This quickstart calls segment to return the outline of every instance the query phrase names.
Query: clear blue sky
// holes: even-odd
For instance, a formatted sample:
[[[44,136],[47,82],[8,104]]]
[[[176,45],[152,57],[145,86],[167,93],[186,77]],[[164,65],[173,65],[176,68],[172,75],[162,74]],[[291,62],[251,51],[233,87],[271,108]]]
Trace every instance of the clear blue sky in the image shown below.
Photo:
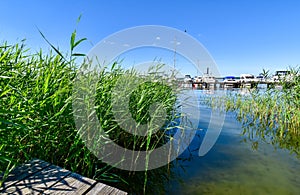
[[[38,33],[37,26],[50,41],[61,49],[67,51],[69,44],[69,38],[71,33],[76,26],[76,20],[81,13],[83,17],[77,27],[78,36],[88,38],[88,42],[81,45],[78,49],[81,52],[87,53],[94,45],[107,36],[123,29],[140,25],[162,25],[184,30],[203,44],[215,60],[222,75],[238,75],[242,73],[258,74],[264,68],[272,71],[284,69],[289,66],[295,66],[300,64],[300,1],[278,0],[197,0],[173,1],[154,0],[148,1],[134,0],[84,1],[56,0],[38,1],[28,0],[22,1],[2,0],[0,16],[0,41],[7,41],[14,43],[23,38],[27,38],[27,46],[35,50],[49,47]],[[187,71],[186,74],[196,75],[196,73]]]

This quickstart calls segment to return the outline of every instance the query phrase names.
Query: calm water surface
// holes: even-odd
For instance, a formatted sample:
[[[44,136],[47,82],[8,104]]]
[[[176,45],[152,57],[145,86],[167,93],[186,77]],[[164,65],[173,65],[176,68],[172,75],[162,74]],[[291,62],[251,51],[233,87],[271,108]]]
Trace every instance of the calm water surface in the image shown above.
[[[189,148],[190,151],[181,155],[185,160],[177,160],[173,169],[177,179],[171,180],[166,186],[168,194],[256,194],[283,194],[281,195],[294,194],[300,195],[300,160],[286,150],[276,149],[271,145],[260,142],[257,150],[253,149],[251,143],[242,141],[246,138],[241,135],[242,129],[241,124],[235,120],[234,113],[227,113],[221,133],[215,145],[205,156],[198,157],[198,149],[205,134],[210,117],[210,109],[201,105],[201,117],[199,127],[203,131],[199,131],[198,135],[193,141]],[[204,91],[195,91],[199,97],[204,95]]]

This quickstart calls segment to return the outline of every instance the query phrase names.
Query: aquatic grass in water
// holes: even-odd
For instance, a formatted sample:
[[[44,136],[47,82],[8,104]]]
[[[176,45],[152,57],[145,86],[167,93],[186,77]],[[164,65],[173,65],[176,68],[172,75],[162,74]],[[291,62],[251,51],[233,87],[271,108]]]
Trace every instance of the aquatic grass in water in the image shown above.
[[[175,109],[176,96],[171,87],[161,82],[151,82],[140,78],[135,72],[121,70],[123,69],[118,68],[107,74],[107,76],[102,75],[98,84],[96,102],[98,117],[106,132],[107,130],[113,140],[118,140],[118,144],[119,144],[126,148],[138,150],[150,150],[165,143],[165,130],[169,130],[167,122],[170,123],[177,119],[173,112]],[[126,89],[126,87],[130,82],[139,83],[137,87],[133,91],[130,89]],[[121,105],[114,109],[112,105],[122,104],[124,99],[123,96],[128,96],[127,101],[123,103],[128,104],[128,110],[125,110],[126,106]],[[134,131],[142,131],[139,126],[147,124],[148,133],[146,134]],[[149,112],[151,105],[155,104],[160,103],[160,107],[155,108],[151,117]],[[130,124],[130,120],[128,123],[128,118],[136,121],[137,128],[130,126],[126,127],[126,123]],[[122,90],[114,91],[113,89],[118,81]],[[164,120],[161,126],[156,123],[161,123],[161,121],[155,122],[155,116],[159,120]],[[165,109],[166,113],[160,114],[158,110]],[[117,119],[113,112],[118,112],[119,117]],[[130,127],[135,129],[130,129],[133,133],[126,132]],[[168,118],[164,118],[163,114],[166,114]],[[170,128],[176,128],[176,126],[170,126]],[[121,122],[120,118],[125,118]],[[118,108],[120,110],[113,110]],[[156,133],[153,134],[154,130]]]
[[[163,79],[159,81],[152,82],[155,75],[151,74],[147,77],[142,78],[133,70],[124,70],[115,63],[111,69],[98,67],[98,71],[90,70],[89,64],[80,71],[86,73],[80,77],[81,82],[77,84],[74,98],[77,109],[85,111],[78,115],[78,119],[83,121],[89,118],[93,121],[94,117],[93,110],[96,109],[96,114],[102,129],[98,131],[103,131],[109,135],[109,139],[101,137],[102,135],[95,131],[96,124],[92,122],[91,124],[80,123],[78,129],[84,130],[80,132],[82,137],[87,140],[86,143],[98,156],[99,148],[102,142],[105,148],[105,141],[110,142],[111,139],[120,146],[136,151],[149,151],[161,146],[169,140],[169,134],[166,132],[173,131],[177,128],[177,124],[176,120],[181,116],[177,110],[177,102],[176,91],[169,82]],[[144,181],[143,185],[138,184],[129,186],[135,191],[140,185],[149,188],[147,191],[158,190],[154,188],[152,190],[148,183],[153,181],[146,179],[158,177],[155,179],[159,181],[162,177],[167,178],[168,172],[168,166],[163,167],[155,170],[147,170],[148,164],[148,159],[145,160],[146,171],[137,173],[133,171],[129,173],[130,180],[138,183]],[[95,97],[95,105],[91,104],[88,96]],[[142,131],[144,125],[148,129],[146,132]],[[141,160],[139,154],[133,161],[137,160]],[[122,150],[118,157],[122,158]],[[146,188],[145,190],[139,193],[146,193]],[[95,92],[89,93],[94,88]],[[160,110],[164,110],[163,114]],[[162,180],[161,184],[165,183]],[[95,82],[95,76],[97,81]],[[77,97],[79,101],[76,101]]]
[[[300,83],[299,68],[291,69],[293,76],[291,82],[286,82],[285,78],[279,83],[283,88],[282,90],[272,89],[268,89],[263,92],[257,89],[250,91],[247,95],[237,94],[232,94],[220,97],[216,97],[206,100],[206,103],[213,107],[218,107],[223,106],[225,111],[235,111],[238,120],[242,122],[244,131],[243,132],[244,135],[248,135],[249,140],[253,141],[253,146],[255,149],[258,145],[258,139],[261,139],[268,143],[270,143],[277,147],[287,149],[294,153],[300,157],[300,94]]]

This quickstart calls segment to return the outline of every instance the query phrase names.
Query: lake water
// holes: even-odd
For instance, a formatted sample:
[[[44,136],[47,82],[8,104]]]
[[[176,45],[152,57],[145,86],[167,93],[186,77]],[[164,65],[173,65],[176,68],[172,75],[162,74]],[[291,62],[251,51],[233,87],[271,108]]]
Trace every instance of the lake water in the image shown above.
[[[245,137],[241,135],[242,130],[242,126],[235,118],[234,113],[227,113],[221,133],[212,149],[204,156],[198,157],[198,149],[205,134],[211,114],[211,110],[205,106],[201,106],[199,129],[203,129],[203,131],[199,131],[190,146],[188,151],[179,156],[186,160],[177,160],[173,169],[172,169],[176,176],[170,182],[166,184],[166,189],[168,194],[253,194],[277,194],[281,195],[294,194],[300,194],[300,160],[286,150],[276,149],[271,145],[260,142],[257,150],[253,149],[251,143],[243,141]],[[198,97],[205,95],[206,91],[195,91]]]

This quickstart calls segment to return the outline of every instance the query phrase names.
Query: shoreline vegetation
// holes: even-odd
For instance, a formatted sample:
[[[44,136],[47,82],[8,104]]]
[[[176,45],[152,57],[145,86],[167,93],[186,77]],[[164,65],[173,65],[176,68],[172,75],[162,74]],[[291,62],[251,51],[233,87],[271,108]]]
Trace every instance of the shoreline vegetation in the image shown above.
[[[84,57],[85,55],[73,51],[84,39],[76,40],[76,31],[73,31],[70,42],[70,55],[64,55],[44,38],[51,46],[52,50],[46,54],[42,51],[31,55],[30,50],[25,47],[25,41],[11,45],[6,42],[0,43],[0,174],[0,186],[12,169],[18,165],[33,158],[37,158],[97,180],[117,187],[129,193],[141,194],[148,193],[163,193],[165,189],[164,183],[172,176],[171,164],[156,169],[136,172],[117,169],[102,162],[87,148],[78,131],[75,124],[72,105],[73,97],[73,85],[78,69],[75,62],[77,57]],[[211,97],[207,102],[212,108],[221,107],[226,111],[232,111],[236,112],[237,119],[242,122],[244,129],[243,133],[253,142],[253,148],[258,148],[258,143],[261,139],[278,147],[286,149],[300,157],[300,86],[299,67],[292,70],[295,75],[287,87],[282,81],[283,90],[269,89],[264,92],[255,90],[246,95],[229,95],[218,97]],[[129,107],[132,117],[141,125],[147,123],[154,115],[150,117],[149,110],[152,104],[158,102],[165,108],[166,118],[163,128],[153,134],[149,134],[144,137],[131,135],[120,127],[114,118],[112,105],[115,100],[111,91],[115,84],[125,73],[133,82],[137,77],[137,72],[124,70],[116,62],[111,69],[107,68],[100,72],[101,78],[96,86],[95,103],[96,112],[104,130],[118,144],[127,148],[141,151],[154,149],[168,142],[171,134],[178,126],[178,120],[182,119],[185,114],[180,113],[174,89],[162,82],[145,82],[132,92],[129,99]],[[161,113],[155,111],[157,117],[161,117]],[[126,89],[122,92],[126,94]]]
[[[33,158],[37,158],[78,173],[82,175],[117,187],[129,193],[136,193],[141,194],[147,192],[160,193],[164,191],[164,183],[170,175],[170,164],[156,169],[136,172],[117,169],[102,162],[88,149],[77,130],[74,119],[72,105],[73,81],[76,76],[78,69],[75,63],[76,58],[85,55],[72,52],[83,39],[76,42],[76,30],[71,36],[71,54],[69,59],[51,45],[52,49],[48,55],[41,51],[31,55],[25,45],[25,41],[15,44],[1,43],[0,48],[0,155],[0,186],[11,170],[20,164]],[[176,96],[171,87],[159,82],[145,82],[135,91],[130,95],[129,108],[133,118],[140,124],[147,123],[150,119],[148,110],[153,103],[158,102],[165,108],[166,116],[165,126],[155,133],[144,136],[133,136],[123,130],[116,122],[113,117],[111,103],[113,99],[111,90],[117,80],[126,73],[134,79],[137,74],[133,71],[126,71],[120,68],[116,63],[111,69],[107,68],[100,72],[101,80],[97,83],[96,104],[96,112],[104,130],[112,139],[120,145],[137,150],[150,150],[160,146],[167,142],[169,138],[168,132],[175,128],[179,116],[177,110]]]
[[[300,158],[300,73],[300,67],[289,68],[292,76],[287,79],[293,79],[289,82],[285,82],[286,78],[282,77],[279,83],[282,87],[282,89],[267,88],[264,92],[260,89],[245,89],[249,90],[247,94],[231,93],[224,95],[211,97],[205,100],[206,104],[213,108],[222,107],[224,112],[234,112],[238,121],[242,123],[243,130],[242,134],[246,136],[245,141],[250,140],[254,149],[257,149],[259,141],[263,141],[272,145],[276,148],[286,149]]]

